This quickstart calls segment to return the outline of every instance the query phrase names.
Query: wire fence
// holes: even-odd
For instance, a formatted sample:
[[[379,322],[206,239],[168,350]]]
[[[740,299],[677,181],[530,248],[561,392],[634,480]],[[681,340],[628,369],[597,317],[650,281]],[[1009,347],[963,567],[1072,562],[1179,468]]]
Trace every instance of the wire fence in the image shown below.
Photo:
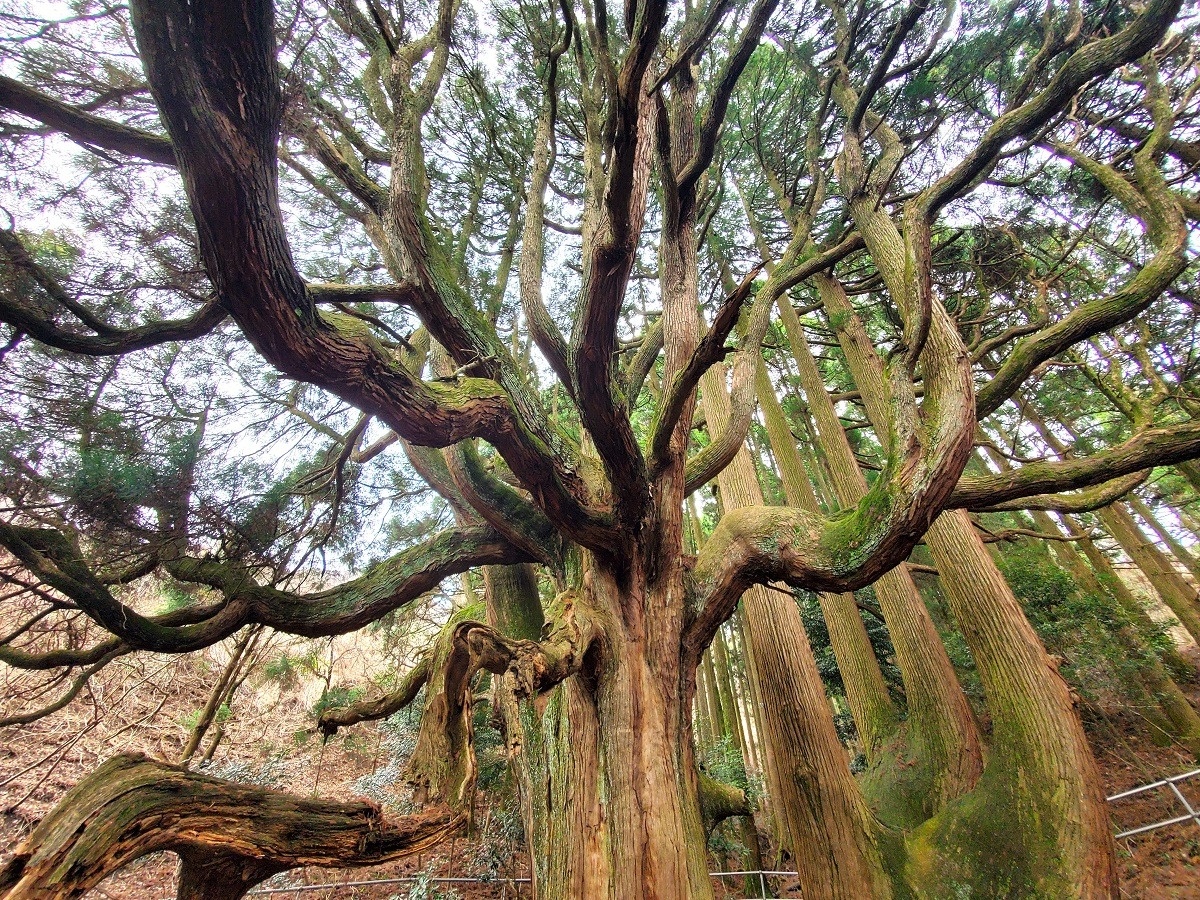
[[[1200,811],[1191,803],[1180,789],[1179,785],[1200,775],[1200,768],[1179,775],[1130,789],[1106,798],[1110,804],[1152,792],[1169,789],[1177,803],[1183,807],[1185,814],[1173,816],[1154,822],[1140,825],[1120,832],[1116,835],[1116,839],[1123,839],[1173,825],[1185,823],[1191,820],[1200,828]]]
[[[531,883],[530,877],[437,877],[425,875],[413,875],[377,879],[309,884],[262,887],[250,890],[246,896],[285,894],[290,895],[311,892],[358,888],[376,888],[394,885],[412,885],[418,883],[437,885],[474,884],[501,884],[522,885]],[[768,879],[783,877],[798,877],[799,872],[776,870],[743,870],[724,872],[710,872],[709,876],[714,879],[741,878],[748,879],[747,886],[757,883],[758,889],[754,895],[746,894],[747,900],[766,900],[777,895]]]
[[[436,877],[424,874],[367,880],[261,887],[249,891],[248,896],[265,895],[302,895],[307,892],[328,891],[357,888],[378,888],[391,885],[410,885],[420,882],[436,885],[499,884],[517,886],[530,884],[531,878],[498,876],[487,878],[459,877]],[[1107,801],[1112,804],[1160,791],[1169,791],[1174,801],[1185,810],[1182,815],[1170,815],[1165,818],[1119,831],[1114,837],[1119,840],[1132,837],[1166,827],[1191,822],[1200,828],[1200,802],[1193,804],[1179,787],[1183,783],[1200,777],[1200,768],[1137,787],[1106,797]],[[710,877],[721,881],[734,878],[746,879],[745,887],[757,886],[757,891],[745,895],[748,900],[755,900],[777,896],[771,879],[799,877],[796,871],[768,870],[742,870],[726,872],[709,872]]]

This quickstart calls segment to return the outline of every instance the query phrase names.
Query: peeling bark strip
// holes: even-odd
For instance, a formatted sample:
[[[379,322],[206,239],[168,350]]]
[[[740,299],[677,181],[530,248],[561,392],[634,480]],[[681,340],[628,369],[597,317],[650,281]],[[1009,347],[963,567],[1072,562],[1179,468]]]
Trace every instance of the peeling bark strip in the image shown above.
[[[462,824],[463,818],[442,806],[389,822],[376,804],[304,798],[199,775],[184,769],[132,754],[114,757],[74,787],[34,830],[0,874],[0,900],[56,900],[79,897],[110,874],[146,854],[161,851],[177,851],[184,861],[179,897],[236,898],[269,875],[299,866],[349,867],[375,864],[427,849],[447,837]]]

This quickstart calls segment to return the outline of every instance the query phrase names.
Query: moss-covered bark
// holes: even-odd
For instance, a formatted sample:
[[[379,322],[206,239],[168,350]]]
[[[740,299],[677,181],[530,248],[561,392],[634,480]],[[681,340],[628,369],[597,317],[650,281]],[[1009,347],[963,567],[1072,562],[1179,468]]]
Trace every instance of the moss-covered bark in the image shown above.
[[[947,512],[936,521],[927,538],[939,569],[951,610],[962,629],[979,670],[994,728],[985,773],[976,789],[917,830],[910,838],[909,879],[932,897],[955,897],[968,888],[980,896],[1076,897],[1111,898],[1116,886],[1115,855],[1101,780],[1068,689],[963,511]]]

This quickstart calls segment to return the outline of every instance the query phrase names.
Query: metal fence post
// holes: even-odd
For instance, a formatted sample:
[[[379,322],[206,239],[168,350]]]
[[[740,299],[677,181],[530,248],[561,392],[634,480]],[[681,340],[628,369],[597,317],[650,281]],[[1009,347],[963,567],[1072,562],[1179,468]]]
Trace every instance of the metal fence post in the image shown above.
[[[766,900],[767,896],[767,891],[765,881],[765,872],[761,870],[759,872],[760,879],[761,897],[764,900]]]

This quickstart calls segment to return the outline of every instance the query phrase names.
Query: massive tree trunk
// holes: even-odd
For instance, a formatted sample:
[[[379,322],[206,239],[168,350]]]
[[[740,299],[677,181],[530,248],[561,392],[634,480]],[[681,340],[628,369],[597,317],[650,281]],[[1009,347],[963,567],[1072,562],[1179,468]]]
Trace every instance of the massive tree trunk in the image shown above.
[[[594,664],[572,680],[571,689],[581,692],[575,705],[584,721],[595,725],[595,734],[571,742],[570,761],[576,789],[606,800],[582,805],[593,810],[589,821],[580,822],[597,852],[584,865],[569,873],[576,887],[558,896],[633,898],[711,898],[690,723],[694,672],[685,672],[678,655],[680,621],[670,621],[673,606],[638,584],[620,585],[612,575],[585,562],[585,584],[590,585],[591,601],[604,617],[605,626]],[[627,591],[644,592],[633,605],[639,614],[625,617],[620,609],[629,609]],[[573,735],[579,734],[579,724],[573,716],[571,726]]]
[[[993,724],[989,756],[980,785],[973,793],[919,830],[913,840],[918,879],[948,892],[955,883],[983,885],[1009,883],[1018,890],[1040,896],[1111,897],[1116,885],[1115,857],[1103,786],[1069,691],[963,510],[942,513],[927,536],[952,611],[976,660]]]
[[[1116,886],[1115,855],[1101,780],[1069,692],[965,512],[944,512],[925,536],[953,614],[963,632],[979,670],[994,728],[980,784],[918,829],[910,840],[909,877],[935,896],[951,896],[964,885],[988,895],[999,891],[1017,895],[1109,897]],[[839,290],[822,294],[835,301],[839,335],[853,376],[861,389],[869,418],[879,434],[887,434],[887,383],[861,324]]]
[[[464,618],[448,625],[434,658],[427,703],[413,765],[426,802],[469,803],[473,761],[469,727],[469,683],[482,668],[497,675],[508,750],[516,771],[539,897],[659,898],[673,900],[711,896],[690,720],[694,672],[681,662],[679,605],[668,605],[659,590],[681,590],[681,557],[673,559],[674,575],[649,588],[629,569],[615,573],[585,553],[580,567],[580,589],[563,593],[549,611],[541,641],[509,638],[499,628],[532,634],[536,622],[528,573],[489,572],[489,599],[499,600],[506,589],[525,596],[528,615],[495,615],[496,628]],[[435,758],[451,761],[443,768],[429,766]],[[437,754],[421,753],[421,747],[437,748]]]

